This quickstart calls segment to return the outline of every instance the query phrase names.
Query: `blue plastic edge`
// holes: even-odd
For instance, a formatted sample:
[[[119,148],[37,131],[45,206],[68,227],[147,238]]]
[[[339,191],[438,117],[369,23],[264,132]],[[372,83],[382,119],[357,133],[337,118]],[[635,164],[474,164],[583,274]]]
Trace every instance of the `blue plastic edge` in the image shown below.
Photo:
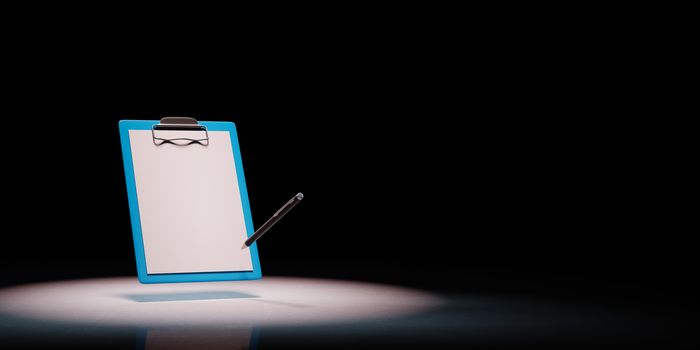
[[[137,268],[138,281],[145,284],[154,283],[195,282],[245,280],[260,279],[262,275],[256,243],[250,246],[253,271],[193,273],[161,274],[147,274],[146,261],[141,228],[141,224],[130,141],[129,130],[151,130],[152,125],[156,124],[160,121],[152,120],[120,120],[119,129],[124,165],[128,199]],[[198,122],[207,127],[207,131],[229,131],[236,169],[237,178],[241,197],[246,228],[249,237],[254,233],[254,229],[243,169],[241,156],[235,124],[231,122]],[[232,249],[240,249],[240,247],[232,247]]]

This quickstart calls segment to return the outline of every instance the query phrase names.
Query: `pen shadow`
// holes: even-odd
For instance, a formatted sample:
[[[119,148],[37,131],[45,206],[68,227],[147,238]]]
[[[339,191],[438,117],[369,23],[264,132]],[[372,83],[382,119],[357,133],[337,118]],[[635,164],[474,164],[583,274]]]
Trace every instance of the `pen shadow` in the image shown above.
[[[263,299],[252,299],[251,301],[282,306],[297,308],[308,308],[315,307],[312,305],[304,304],[273,300]]]
[[[121,295],[125,298],[139,303],[150,302],[186,301],[207,300],[235,299],[246,298],[258,298],[259,296],[241,292],[231,291],[200,291],[198,292],[184,292],[166,293],[144,294],[133,294]]]

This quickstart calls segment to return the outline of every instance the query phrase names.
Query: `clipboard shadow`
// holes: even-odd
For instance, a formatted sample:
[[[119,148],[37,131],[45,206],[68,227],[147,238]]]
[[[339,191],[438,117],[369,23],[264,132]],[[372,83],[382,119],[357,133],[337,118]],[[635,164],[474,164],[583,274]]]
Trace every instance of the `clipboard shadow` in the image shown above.
[[[207,300],[233,299],[246,298],[256,298],[260,296],[234,291],[200,291],[198,292],[182,292],[166,293],[144,294],[133,294],[121,295],[125,298],[139,303],[150,302],[186,301]]]

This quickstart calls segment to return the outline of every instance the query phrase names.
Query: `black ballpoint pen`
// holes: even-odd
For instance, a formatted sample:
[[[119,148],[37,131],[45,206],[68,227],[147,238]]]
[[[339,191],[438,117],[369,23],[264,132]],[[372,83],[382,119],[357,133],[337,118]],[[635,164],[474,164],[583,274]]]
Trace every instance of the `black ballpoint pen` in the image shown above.
[[[245,245],[241,248],[243,249],[248,247],[251,245],[265,233],[278,221],[297,204],[304,198],[303,193],[299,193],[291,199],[281,208],[269,219],[261,226],[256,230],[254,234],[245,241]]]

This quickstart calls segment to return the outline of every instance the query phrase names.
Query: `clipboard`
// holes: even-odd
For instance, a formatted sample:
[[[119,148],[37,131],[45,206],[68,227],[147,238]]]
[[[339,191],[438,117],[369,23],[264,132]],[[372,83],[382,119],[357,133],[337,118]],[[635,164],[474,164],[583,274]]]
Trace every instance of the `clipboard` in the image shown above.
[[[254,231],[235,125],[231,122],[199,122],[192,118],[170,117],[159,120],[120,120],[119,126],[138,277],[141,283],[225,281],[258,279],[262,276],[256,243],[244,249],[242,244]]]

